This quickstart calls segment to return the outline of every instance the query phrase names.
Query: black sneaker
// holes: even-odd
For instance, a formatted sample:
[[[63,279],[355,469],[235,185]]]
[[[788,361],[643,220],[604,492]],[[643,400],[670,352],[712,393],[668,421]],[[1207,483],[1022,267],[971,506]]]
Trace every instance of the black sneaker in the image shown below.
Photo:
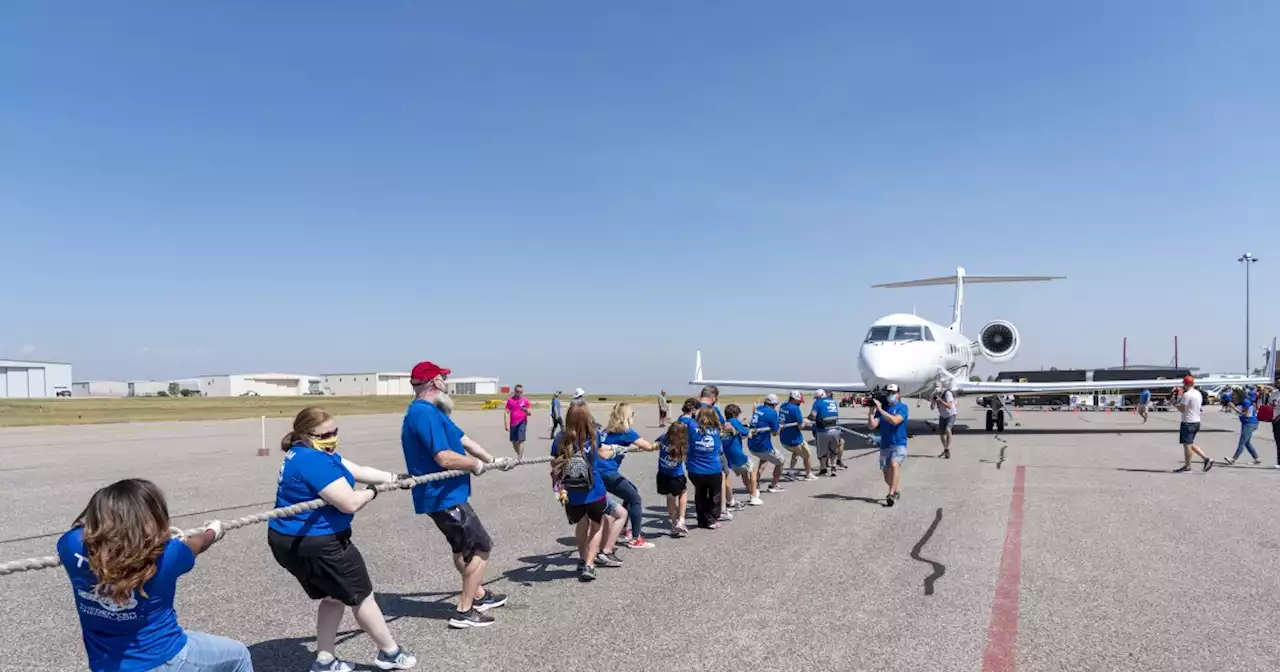
[[[849,468],[842,462],[844,461],[837,461],[837,466],[838,468],[843,470]]]
[[[1234,458],[1223,458],[1223,463],[1229,466],[1234,465],[1236,461]]]
[[[944,450],[941,456],[944,459],[951,459],[950,449],[944,449]]]
[[[582,565],[579,570],[578,575],[578,580],[581,582],[590,582],[596,580],[596,575],[595,568],[587,565]]]
[[[607,554],[603,553],[597,553],[595,560],[596,567],[614,568],[623,566],[622,559],[618,558],[616,552]]]
[[[473,602],[473,608],[483,613],[490,609],[498,607],[504,606],[507,600],[507,596],[502,594],[497,594],[490,590],[486,592],[483,597]]]
[[[1202,469],[1203,472],[1207,472],[1212,469],[1215,463],[1211,458],[1207,458],[1204,462]]]
[[[818,476],[824,476],[828,475],[829,471],[828,468],[823,467],[818,473]]]
[[[895,503],[895,497],[891,494],[886,496],[886,507],[893,507]]]
[[[491,625],[495,622],[494,618],[482,613],[473,607],[465,613],[457,612],[449,619],[449,627],[457,629],[484,627]]]
[[[1191,471],[1191,468],[1188,466],[1184,466],[1175,470],[1171,473],[1187,473]]]

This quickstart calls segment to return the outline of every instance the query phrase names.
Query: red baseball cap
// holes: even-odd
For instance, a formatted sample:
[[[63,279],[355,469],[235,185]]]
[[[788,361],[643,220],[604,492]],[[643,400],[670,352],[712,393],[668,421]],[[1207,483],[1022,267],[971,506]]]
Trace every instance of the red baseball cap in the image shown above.
[[[415,365],[412,369],[410,375],[411,382],[426,382],[431,380],[438,376],[447,376],[451,373],[450,369],[444,368],[428,361],[424,361]]]
[[[1184,385],[1194,385],[1195,379],[1189,375],[1184,377],[1183,382]]]

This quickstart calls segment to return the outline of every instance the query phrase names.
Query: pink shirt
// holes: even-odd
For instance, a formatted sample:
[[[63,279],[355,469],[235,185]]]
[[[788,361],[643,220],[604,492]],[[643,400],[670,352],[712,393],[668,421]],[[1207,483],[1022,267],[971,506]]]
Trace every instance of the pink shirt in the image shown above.
[[[510,416],[510,422],[512,426],[518,425],[526,421],[528,417],[529,403],[528,399],[523,397],[517,399],[513,397],[507,400],[506,405],[506,409]]]

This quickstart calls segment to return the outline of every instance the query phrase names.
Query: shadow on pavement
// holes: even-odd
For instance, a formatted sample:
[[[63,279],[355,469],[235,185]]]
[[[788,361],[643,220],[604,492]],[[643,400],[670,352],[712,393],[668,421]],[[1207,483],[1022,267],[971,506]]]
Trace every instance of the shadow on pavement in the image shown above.
[[[987,432],[980,430],[974,430],[956,431],[955,434],[987,434],[1003,436],[1034,435],[1089,435],[1112,434],[1118,435],[1131,434],[1178,434],[1178,427],[1167,428],[1136,427],[1132,428],[1114,427],[1082,428],[1007,428],[1002,432]],[[1214,433],[1229,433],[1233,430],[1210,428],[1202,428],[1199,434]]]
[[[259,672],[289,672],[309,669],[315,659],[315,652],[308,646],[314,643],[316,637],[307,637],[270,640],[247,646],[250,652],[254,671]],[[363,635],[364,631],[357,629],[339,632],[335,642],[340,644]],[[357,669],[377,669],[367,665],[359,665]]]
[[[517,560],[527,565],[504,572],[503,576],[509,581],[527,586],[536,583],[543,583],[558,580],[576,578],[577,574],[576,568],[578,561],[576,548],[570,550],[540,555],[525,556]]]
[[[882,498],[878,499],[866,497],[845,495],[836,493],[826,493],[822,494],[814,495],[811,498],[818,499],[849,501],[855,501],[878,505],[884,507],[886,501]]]

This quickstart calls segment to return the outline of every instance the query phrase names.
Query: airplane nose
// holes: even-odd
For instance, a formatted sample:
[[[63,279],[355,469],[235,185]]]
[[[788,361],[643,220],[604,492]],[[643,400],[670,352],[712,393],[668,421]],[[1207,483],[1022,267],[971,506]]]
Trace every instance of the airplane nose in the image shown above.
[[[885,343],[881,344],[864,344],[860,350],[859,363],[866,384],[872,387],[882,386],[889,383],[896,383],[900,385],[911,385],[920,378],[918,364],[908,351],[912,344],[902,344]]]

